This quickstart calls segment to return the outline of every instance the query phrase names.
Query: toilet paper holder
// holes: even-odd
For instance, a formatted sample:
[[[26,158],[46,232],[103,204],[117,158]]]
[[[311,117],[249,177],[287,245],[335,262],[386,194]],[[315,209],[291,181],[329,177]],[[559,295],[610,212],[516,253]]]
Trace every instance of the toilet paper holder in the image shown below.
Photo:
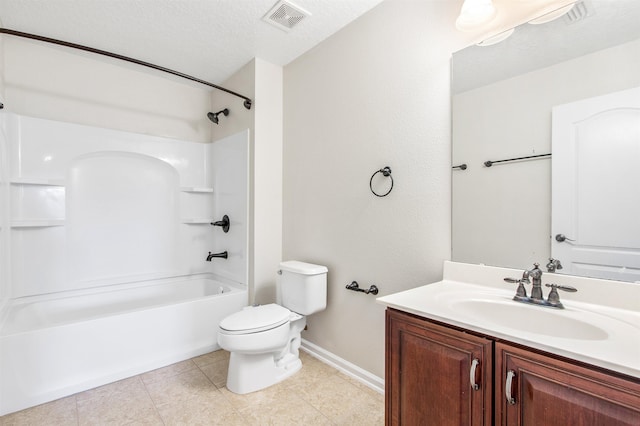
[[[379,291],[379,290],[376,285],[371,285],[368,289],[364,289],[360,288],[358,283],[356,281],[352,281],[350,284],[346,285],[346,289],[359,292],[362,292],[366,294],[370,294],[377,295]]]

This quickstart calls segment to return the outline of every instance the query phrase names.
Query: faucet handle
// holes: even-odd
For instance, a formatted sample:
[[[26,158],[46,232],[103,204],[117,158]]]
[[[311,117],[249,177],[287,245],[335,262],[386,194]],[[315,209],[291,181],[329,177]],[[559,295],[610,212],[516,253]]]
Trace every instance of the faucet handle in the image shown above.
[[[549,293],[547,300],[549,306],[560,308],[564,308],[560,300],[559,295],[557,291],[558,289],[569,292],[577,292],[578,290],[574,287],[555,284],[550,284],[548,283],[544,285],[553,289]]]
[[[551,283],[548,283],[544,285],[547,287],[553,288],[552,289],[553,292],[553,289],[558,289],[569,292],[576,292],[578,291],[575,287],[562,285],[555,284]]]
[[[524,284],[530,284],[529,280],[526,278],[518,279],[509,277],[505,277],[503,281],[510,283],[515,283],[519,284],[516,291],[516,295],[514,297],[515,300],[522,300],[527,298],[526,288],[525,290]]]

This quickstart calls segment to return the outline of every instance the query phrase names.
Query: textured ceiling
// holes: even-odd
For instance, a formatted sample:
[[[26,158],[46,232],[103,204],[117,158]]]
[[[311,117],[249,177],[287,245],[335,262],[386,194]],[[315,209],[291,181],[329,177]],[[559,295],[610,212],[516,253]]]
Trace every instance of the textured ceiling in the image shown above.
[[[285,65],[378,4],[382,0],[292,0],[292,3],[310,12],[311,16],[306,18],[288,33],[262,21],[262,17],[275,5],[276,0],[0,0],[0,21],[4,28],[41,35],[108,51],[152,63],[219,84],[252,59],[256,57],[278,65]]]

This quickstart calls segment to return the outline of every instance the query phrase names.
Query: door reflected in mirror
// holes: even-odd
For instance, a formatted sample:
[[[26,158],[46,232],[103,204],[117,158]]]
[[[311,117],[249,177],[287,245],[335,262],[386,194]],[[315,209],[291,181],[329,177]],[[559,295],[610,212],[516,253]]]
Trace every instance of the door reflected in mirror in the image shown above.
[[[629,281],[640,281],[640,221],[632,219],[640,216],[640,176],[630,164],[640,165],[640,110],[633,103],[640,90],[631,91],[624,123],[605,128],[621,117],[582,122],[596,113],[580,119],[581,125],[572,122],[565,131],[591,135],[570,157],[579,170],[561,171],[556,154],[557,143],[552,136],[559,124],[553,113],[575,103],[640,88],[640,3],[636,0],[589,0],[581,3],[583,11],[577,20],[575,14],[541,25],[525,24],[516,28],[511,37],[498,44],[484,47],[473,46],[453,54],[452,104],[453,120],[452,166],[466,163],[467,169],[452,168],[452,260],[523,269],[535,262],[545,265],[551,257],[558,259],[564,267],[556,272]],[[611,163],[617,159],[625,159],[624,171],[618,170]],[[575,152],[584,153],[591,148],[589,155],[577,164]],[[562,181],[568,196],[561,196],[555,186]],[[567,241],[556,241],[555,234],[564,234]],[[620,151],[623,144],[630,150]],[[596,186],[589,190],[587,182]]]

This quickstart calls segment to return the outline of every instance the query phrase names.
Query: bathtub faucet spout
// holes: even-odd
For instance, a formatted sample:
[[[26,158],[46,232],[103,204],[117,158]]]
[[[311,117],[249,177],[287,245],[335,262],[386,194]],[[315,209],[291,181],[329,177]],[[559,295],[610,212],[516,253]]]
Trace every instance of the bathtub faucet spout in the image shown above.
[[[226,251],[219,253],[211,253],[210,251],[206,259],[207,261],[211,261],[214,258],[222,258],[227,259],[228,257],[228,252]]]

